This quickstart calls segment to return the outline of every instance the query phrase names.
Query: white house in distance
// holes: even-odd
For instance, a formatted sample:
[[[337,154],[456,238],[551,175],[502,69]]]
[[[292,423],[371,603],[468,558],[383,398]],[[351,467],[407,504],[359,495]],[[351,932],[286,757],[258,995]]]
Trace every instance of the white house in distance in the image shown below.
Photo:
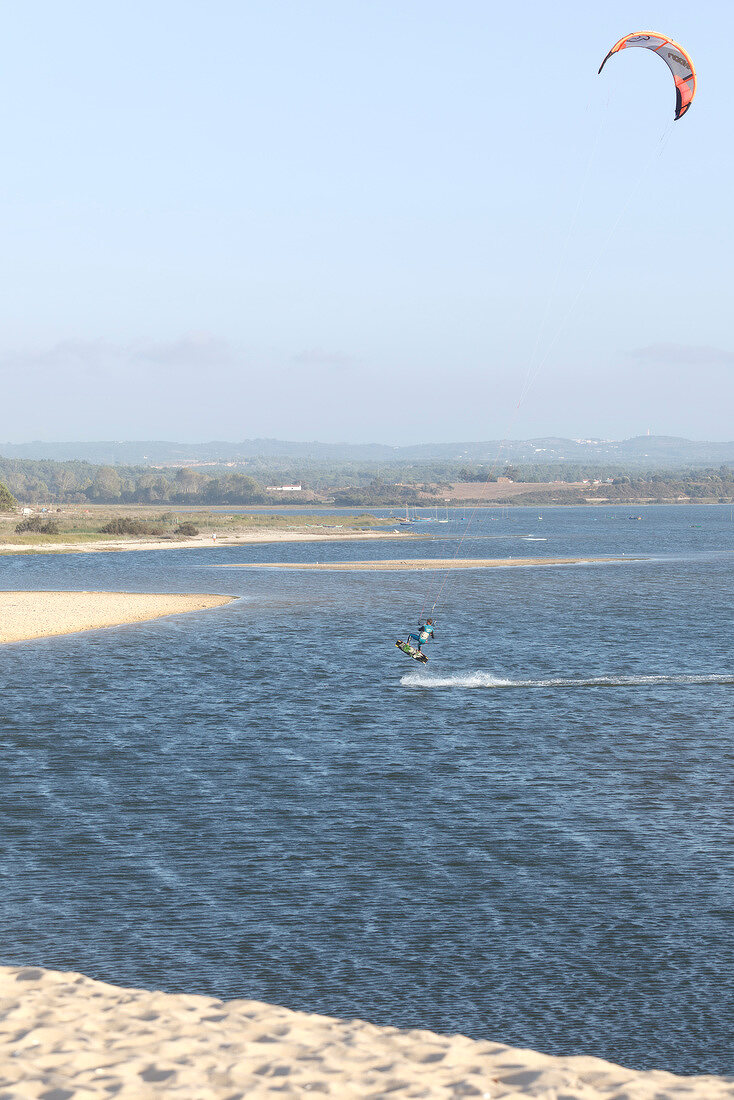
[[[301,483],[296,485],[270,486],[266,487],[266,491],[277,492],[298,492],[302,491],[302,487]]]

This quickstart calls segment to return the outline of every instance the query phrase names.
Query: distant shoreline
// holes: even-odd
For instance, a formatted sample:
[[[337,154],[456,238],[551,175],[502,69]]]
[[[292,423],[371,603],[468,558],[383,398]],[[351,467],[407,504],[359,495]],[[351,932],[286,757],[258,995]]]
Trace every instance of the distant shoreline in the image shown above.
[[[215,538],[209,533],[183,539],[144,537],[114,538],[103,540],[68,542],[0,543],[0,555],[33,554],[60,554],[167,550],[216,548],[227,546],[289,542],[329,542],[382,539],[421,538],[431,537],[426,533],[405,532],[390,530],[376,530],[333,533],[314,533],[312,529],[294,527],[285,530],[263,528],[239,534],[234,533],[219,535]]]
[[[193,537],[151,534],[103,537],[98,529],[87,537],[72,531],[51,536],[22,536],[29,541],[1,541],[11,533],[0,524],[0,556],[24,554],[64,554],[196,549],[255,544],[366,541],[381,539],[393,540],[457,538],[457,530],[447,531],[433,526],[430,517],[419,514],[421,509],[432,512],[432,508],[422,505],[416,508],[417,519],[408,523],[399,517],[375,516],[385,507],[375,505],[365,512],[374,525],[356,526],[299,522],[301,506],[282,505],[271,508],[211,506],[204,514],[197,509],[180,509],[183,515],[192,515],[203,530]],[[514,509],[504,513],[516,520],[522,520],[522,510],[546,512],[571,508],[588,508],[613,510],[615,519],[641,520],[643,509],[694,506],[691,501],[667,502],[553,502],[522,504],[486,500],[445,506],[449,510],[467,513],[467,525],[475,508],[500,512],[503,508]],[[132,506],[110,511],[96,506],[87,511],[147,517],[156,514],[152,506]],[[312,505],[317,517],[354,517],[354,508]],[[291,522],[276,526],[245,525],[244,520],[257,519],[262,514],[270,523],[285,515]],[[733,509],[734,504],[700,500],[695,507]],[[243,517],[240,527],[233,524],[234,517]],[[619,516],[619,509],[630,509],[630,514]],[[314,519],[314,512],[302,519]],[[7,525],[10,516],[1,517]],[[56,518],[52,512],[44,518]]]

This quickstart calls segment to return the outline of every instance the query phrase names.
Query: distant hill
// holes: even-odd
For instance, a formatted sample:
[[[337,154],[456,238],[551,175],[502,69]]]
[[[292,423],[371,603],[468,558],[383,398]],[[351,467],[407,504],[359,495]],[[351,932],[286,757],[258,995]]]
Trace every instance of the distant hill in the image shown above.
[[[594,439],[575,440],[553,437],[525,440],[418,444],[411,446],[283,441],[274,439],[255,439],[236,442],[179,443],[166,441],[32,442],[18,444],[0,443],[0,456],[10,459],[66,461],[74,460],[113,466],[145,466],[246,465],[258,460],[295,460],[301,463],[346,462],[494,462],[500,453],[502,462],[563,463],[613,463],[658,469],[734,462],[734,442],[706,442],[666,436],[642,436],[622,441]]]

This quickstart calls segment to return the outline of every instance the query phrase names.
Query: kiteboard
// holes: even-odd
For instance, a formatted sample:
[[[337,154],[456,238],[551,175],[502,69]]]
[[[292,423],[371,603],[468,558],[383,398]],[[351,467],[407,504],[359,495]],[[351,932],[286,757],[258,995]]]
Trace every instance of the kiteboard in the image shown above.
[[[398,639],[396,642],[396,646],[403,652],[415,660],[423,663],[427,663],[428,659],[424,653],[408,643]]]

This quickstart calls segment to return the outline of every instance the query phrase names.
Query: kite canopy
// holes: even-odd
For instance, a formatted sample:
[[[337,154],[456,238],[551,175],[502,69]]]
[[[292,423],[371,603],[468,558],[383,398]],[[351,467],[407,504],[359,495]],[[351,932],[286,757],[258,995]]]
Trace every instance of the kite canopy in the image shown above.
[[[671,72],[675,81],[677,97],[675,119],[680,119],[689,109],[696,92],[696,74],[691,58],[685,50],[671,38],[656,32],[638,32],[625,36],[616,43],[606,56],[599,69],[599,74],[611,56],[628,47],[640,47],[648,49],[656,53],[664,60]]]

